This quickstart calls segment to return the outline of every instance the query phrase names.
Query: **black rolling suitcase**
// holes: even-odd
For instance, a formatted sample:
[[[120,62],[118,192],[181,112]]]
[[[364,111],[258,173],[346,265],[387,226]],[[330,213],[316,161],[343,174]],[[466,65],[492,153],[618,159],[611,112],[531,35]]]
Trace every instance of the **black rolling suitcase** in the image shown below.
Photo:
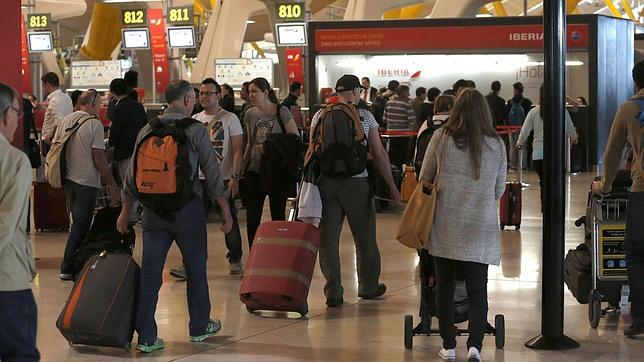
[[[575,249],[569,250],[565,258],[564,265],[564,281],[570,291],[580,304],[587,304],[592,286],[591,255],[586,245],[587,244],[581,244]]]
[[[135,324],[136,297],[139,279],[140,268],[129,254],[123,254],[102,252],[89,260],[83,268],[57,321],[56,326],[71,345],[86,345],[124,348],[130,351]]]

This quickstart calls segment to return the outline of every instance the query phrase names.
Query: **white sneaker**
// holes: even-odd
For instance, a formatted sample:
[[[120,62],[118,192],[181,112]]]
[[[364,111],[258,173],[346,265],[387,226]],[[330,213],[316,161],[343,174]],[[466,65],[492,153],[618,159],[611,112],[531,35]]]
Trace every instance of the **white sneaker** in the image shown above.
[[[229,272],[230,275],[239,275],[243,273],[243,266],[241,262],[237,262],[235,263],[230,263],[230,267]]]
[[[481,360],[481,358],[480,353],[478,349],[474,347],[470,347],[468,353],[468,362],[480,362]]]
[[[447,349],[441,348],[441,350],[439,352],[439,356],[440,356],[442,360],[449,361],[455,361],[456,359],[456,350],[454,349]]]

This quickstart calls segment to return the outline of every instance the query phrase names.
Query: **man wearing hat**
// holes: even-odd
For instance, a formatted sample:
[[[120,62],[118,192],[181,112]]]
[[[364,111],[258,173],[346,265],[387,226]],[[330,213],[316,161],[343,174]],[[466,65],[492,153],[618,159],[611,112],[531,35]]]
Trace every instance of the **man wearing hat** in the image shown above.
[[[327,307],[340,307],[343,303],[343,288],[341,282],[341,270],[339,252],[339,242],[342,226],[346,215],[353,235],[356,249],[356,261],[358,277],[358,297],[365,299],[378,298],[386,292],[386,286],[379,282],[381,263],[376,237],[375,209],[373,197],[369,186],[367,169],[349,177],[329,177],[322,174],[318,184],[322,201],[322,218],[320,224],[321,239],[320,254],[320,266],[326,281],[324,289]],[[374,160],[376,168],[385,180],[389,188],[393,206],[401,205],[400,194],[394,183],[388,156],[381,143],[378,131],[379,126],[374,117],[368,110],[359,107],[358,111],[368,150]],[[343,75],[337,82],[335,88],[339,102],[355,107],[359,103],[362,86],[358,78],[353,75]],[[315,151],[316,139],[315,131],[323,113],[323,108],[313,116],[310,133],[311,137],[307,154],[307,162]]]

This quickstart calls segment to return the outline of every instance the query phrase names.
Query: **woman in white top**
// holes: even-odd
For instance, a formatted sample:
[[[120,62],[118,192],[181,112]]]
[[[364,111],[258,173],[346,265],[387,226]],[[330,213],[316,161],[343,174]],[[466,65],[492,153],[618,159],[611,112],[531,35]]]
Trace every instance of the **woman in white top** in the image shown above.
[[[540,89],[540,100],[539,105],[530,110],[521,129],[517,144],[517,148],[522,148],[530,133],[534,131],[532,146],[533,150],[532,157],[537,174],[538,174],[541,191],[541,203],[543,206],[544,201],[543,176],[544,142],[544,127],[543,112],[541,106],[543,104],[544,92],[543,84]],[[567,136],[571,139],[573,144],[577,144],[577,133],[567,110],[565,113],[565,131]]]

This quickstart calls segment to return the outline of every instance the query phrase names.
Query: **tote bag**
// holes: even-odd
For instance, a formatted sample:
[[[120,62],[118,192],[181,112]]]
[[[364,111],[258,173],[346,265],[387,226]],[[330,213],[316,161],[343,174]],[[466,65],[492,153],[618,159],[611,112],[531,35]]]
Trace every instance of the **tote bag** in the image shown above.
[[[441,163],[437,167],[437,171],[433,182],[426,187],[420,181],[416,186],[412,195],[408,202],[400,221],[396,238],[402,244],[410,248],[417,249],[422,249],[431,234],[434,218],[438,188],[438,183],[449,135],[446,131],[443,140],[443,145]]]

